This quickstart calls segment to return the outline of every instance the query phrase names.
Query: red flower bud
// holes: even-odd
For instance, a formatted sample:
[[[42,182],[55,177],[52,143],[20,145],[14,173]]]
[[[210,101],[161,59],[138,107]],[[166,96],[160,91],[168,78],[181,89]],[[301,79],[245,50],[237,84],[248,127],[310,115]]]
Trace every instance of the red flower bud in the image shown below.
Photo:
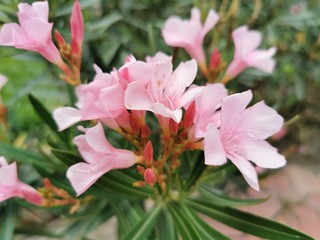
[[[145,170],[144,177],[145,181],[149,186],[153,186],[155,184],[156,180],[156,176],[154,172],[151,168],[149,168]]]
[[[221,54],[218,49],[214,49],[213,53],[212,54],[210,59],[210,63],[209,65],[210,69],[215,69],[219,67],[220,65],[221,58]]]
[[[144,156],[146,164],[150,166],[153,160],[153,147],[151,141],[148,141],[147,145],[145,147],[144,152]]]

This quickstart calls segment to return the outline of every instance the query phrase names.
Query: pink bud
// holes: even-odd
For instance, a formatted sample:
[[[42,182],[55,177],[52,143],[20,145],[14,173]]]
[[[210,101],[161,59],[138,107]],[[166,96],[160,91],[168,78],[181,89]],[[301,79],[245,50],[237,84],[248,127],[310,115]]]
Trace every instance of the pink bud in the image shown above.
[[[177,123],[172,119],[170,119],[169,124],[171,134],[173,135],[177,134],[177,133],[179,129],[179,124]]]
[[[145,181],[149,186],[153,186],[155,184],[156,180],[156,176],[154,172],[151,168],[150,168],[146,169],[146,170],[144,174],[144,177]]]
[[[80,55],[81,53],[82,45],[84,37],[84,22],[81,10],[81,7],[78,1],[79,0],[75,0],[73,11],[71,17],[70,24],[72,36],[72,42],[71,44],[73,53],[77,55]]]
[[[184,118],[182,124],[183,128],[185,129],[189,129],[191,126],[195,117],[196,111],[195,101],[193,101],[188,108],[184,116]]]
[[[66,43],[63,37],[59,31],[57,29],[55,32],[55,37],[58,45],[60,49],[66,46]]]
[[[219,67],[221,59],[221,55],[220,51],[216,48],[213,52],[210,59],[210,69],[215,69]]]
[[[144,157],[147,164],[150,165],[153,159],[153,148],[151,140],[150,142],[149,140],[146,146],[145,145],[144,153]]]

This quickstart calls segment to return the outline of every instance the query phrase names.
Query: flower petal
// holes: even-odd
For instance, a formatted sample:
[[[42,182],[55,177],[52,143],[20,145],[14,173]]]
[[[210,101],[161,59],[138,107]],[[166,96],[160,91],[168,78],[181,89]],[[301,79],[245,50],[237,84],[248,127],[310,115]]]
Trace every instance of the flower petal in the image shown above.
[[[53,117],[56,122],[58,126],[59,131],[62,131],[71,126],[81,121],[82,120],[81,115],[81,111],[75,108],[69,107],[61,107],[56,109],[55,109],[53,113]]]
[[[226,163],[227,161],[226,154],[221,141],[220,139],[220,135],[218,130],[214,125],[210,124],[205,135],[204,142],[205,162],[206,165],[222,165]]]
[[[145,85],[141,82],[136,81],[129,84],[125,92],[125,105],[127,109],[138,110],[150,110],[150,108],[152,104],[152,102],[146,90]]]
[[[285,165],[286,163],[284,156],[278,153],[277,149],[272,146],[267,142],[263,140],[254,140],[250,141],[246,141],[245,146],[246,144],[246,147],[239,150],[239,154],[241,154],[244,158],[249,160],[253,162],[259,166],[265,168],[270,168],[272,169],[281,167]]]
[[[237,124],[237,129],[245,130],[248,135],[255,137],[253,138],[265,139],[278,132],[281,128],[283,124],[283,119],[275,110],[268,106],[262,101],[248,108],[242,113],[240,118]]]
[[[257,175],[255,168],[251,165],[249,161],[238,155],[228,155],[228,157],[239,170],[245,179],[246,181],[254,190],[259,191],[259,187]]]

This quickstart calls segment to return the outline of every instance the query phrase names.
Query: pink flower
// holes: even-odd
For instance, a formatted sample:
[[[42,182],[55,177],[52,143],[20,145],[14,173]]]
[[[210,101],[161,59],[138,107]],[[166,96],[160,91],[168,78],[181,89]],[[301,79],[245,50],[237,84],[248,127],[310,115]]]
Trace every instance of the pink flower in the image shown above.
[[[1,74],[0,75],[0,91],[2,89],[7,82],[8,81],[7,77]]]
[[[199,9],[193,8],[191,12],[191,20],[183,20],[177,17],[171,17],[166,21],[162,30],[163,37],[166,44],[173,47],[180,47],[185,49],[190,55],[193,58],[201,65],[206,65],[206,60],[204,52],[202,46],[204,39],[205,35],[212,29],[217,22],[219,18],[218,14],[214,10],[210,10],[204,25],[202,25],[201,20],[201,15]]]
[[[194,132],[195,138],[204,138],[208,125],[212,124],[218,128],[221,123],[220,111],[218,111],[221,106],[223,98],[227,96],[227,90],[223,84],[207,84],[201,94],[195,99],[196,109],[196,113],[194,121]]]
[[[48,1],[43,1],[41,2],[35,2],[31,5],[25,3],[21,3],[17,6],[19,7],[19,12],[17,13],[20,25],[14,23],[10,23],[4,24],[1,30],[0,35],[0,45],[5,46],[13,46],[20,49],[37,52],[49,61],[59,66],[63,65],[63,61],[58,50],[52,41],[51,33],[53,24],[48,22]]]
[[[76,192],[78,196],[84,192],[100,178],[104,174],[113,169],[119,169],[128,168],[134,165],[138,159],[134,153],[128,150],[118,149],[114,148],[108,141],[105,136],[102,125],[99,122],[96,126],[88,129],[82,129],[85,131],[85,135],[77,136],[74,140],[74,142],[77,146],[79,151],[86,162],[77,163],[69,168],[67,172],[67,176]]]
[[[276,149],[264,140],[279,131],[283,123],[282,117],[275,111],[271,108],[267,106],[262,101],[246,109],[246,107],[252,99],[252,93],[250,90],[242,93],[231,95],[223,99],[221,109],[221,125],[219,130],[214,124],[210,124],[205,135],[205,143],[204,147],[205,153],[205,164],[210,165],[223,165],[229,159],[233,162],[240,171],[250,186],[255,190],[259,190],[257,175],[255,169],[249,161],[251,161],[258,166],[265,168],[278,168],[285,165],[286,162],[284,157],[278,153]]]
[[[128,109],[135,110],[146,110],[162,116],[166,118],[172,118],[175,122],[179,123],[182,117],[182,107],[188,103],[202,91],[202,87],[195,87],[187,91],[186,88],[192,84],[197,72],[197,66],[196,61],[193,60],[180,64],[172,74],[172,65],[170,61],[164,61],[155,63],[154,68],[152,73],[148,72],[139,72],[143,76],[152,76],[146,81],[135,81],[129,84],[125,92],[125,105]]]
[[[81,53],[82,45],[84,37],[84,22],[82,14],[81,7],[78,0],[75,0],[73,11],[71,17],[70,25],[71,25],[72,42],[71,43],[72,51],[73,53],[78,55]]]
[[[60,131],[61,131],[81,121],[88,120],[102,120],[107,125],[115,130],[119,129],[119,125],[125,124],[129,124],[128,119],[128,112],[124,105],[124,90],[118,79],[109,74],[101,72],[103,71],[95,65],[96,75],[94,79],[91,83],[78,86],[76,92],[78,99],[77,108],[67,107],[62,107],[58,108],[53,112],[53,116],[58,125]]]
[[[23,198],[27,201],[33,204],[37,205],[41,205],[43,200],[42,196],[35,189],[28,185],[19,181],[17,173],[17,169],[16,162],[13,163],[8,165],[7,161],[4,157],[0,157],[0,202],[2,202],[10,198],[15,197]]]
[[[260,32],[256,31],[248,30],[248,26],[241,26],[233,31],[232,36],[234,41],[235,47],[235,51],[234,58],[226,71],[226,75],[231,79],[236,76],[245,69],[249,67],[253,67],[268,73],[272,73],[275,65],[275,61],[272,58],[276,51],[275,47],[270,48],[267,50],[257,50],[257,47],[261,44],[262,36]]]

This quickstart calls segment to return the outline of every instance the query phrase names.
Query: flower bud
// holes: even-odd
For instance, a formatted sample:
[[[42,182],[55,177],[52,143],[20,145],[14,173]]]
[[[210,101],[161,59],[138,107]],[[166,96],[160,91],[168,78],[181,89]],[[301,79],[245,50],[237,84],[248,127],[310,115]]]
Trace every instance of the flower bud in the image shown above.
[[[156,180],[156,176],[154,172],[151,168],[147,168],[145,171],[144,176],[145,181],[149,186],[153,186],[155,184]]]
[[[144,151],[144,155],[145,161],[147,165],[151,166],[151,164],[153,160],[153,147],[151,141],[148,141],[147,145],[145,147]]]
[[[66,43],[63,37],[59,31],[57,29],[55,32],[55,38],[59,47],[60,50],[65,48],[66,47]]]
[[[184,116],[184,118],[182,124],[183,129],[187,130],[188,129],[192,126],[194,118],[195,118],[196,110],[195,101],[193,101],[188,108]]]
[[[210,63],[209,65],[210,69],[215,69],[219,67],[220,66],[221,58],[221,54],[217,48],[213,50],[213,52],[210,59]]]
[[[72,38],[71,47],[72,45],[72,50],[75,55],[80,55],[82,50],[82,45],[84,37],[84,22],[81,10],[81,7],[78,0],[75,0],[73,11],[71,17],[70,23]]]

